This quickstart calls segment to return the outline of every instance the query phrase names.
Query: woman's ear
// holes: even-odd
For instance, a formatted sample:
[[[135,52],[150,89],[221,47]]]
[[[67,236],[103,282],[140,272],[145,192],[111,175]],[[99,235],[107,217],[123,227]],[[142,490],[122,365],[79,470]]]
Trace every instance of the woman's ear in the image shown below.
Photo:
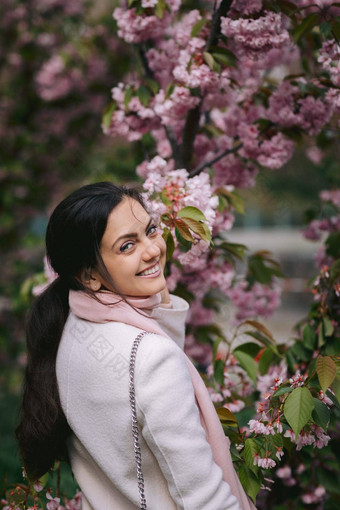
[[[97,273],[97,272],[90,269],[83,269],[80,274],[79,279],[80,280],[82,284],[94,292],[100,290],[101,286],[101,282]]]

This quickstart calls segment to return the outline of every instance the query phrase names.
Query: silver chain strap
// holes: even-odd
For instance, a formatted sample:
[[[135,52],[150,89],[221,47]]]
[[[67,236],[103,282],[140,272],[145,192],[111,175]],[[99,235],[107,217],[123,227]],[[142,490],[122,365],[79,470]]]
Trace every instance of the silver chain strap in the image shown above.
[[[137,470],[137,480],[140,499],[140,510],[147,510],[147,508],[144,490],[144,479],[142,471],[142,466],[141,451],[139,441],[139,434],[136,409],[134,377],[136,356],[138,347],[140,342],[145,335],[150,333],[146,331],[142,331],[135,339],[131,350],[129,368],[129,397],[132,416],[132,431],[134,443],[135,458]]]

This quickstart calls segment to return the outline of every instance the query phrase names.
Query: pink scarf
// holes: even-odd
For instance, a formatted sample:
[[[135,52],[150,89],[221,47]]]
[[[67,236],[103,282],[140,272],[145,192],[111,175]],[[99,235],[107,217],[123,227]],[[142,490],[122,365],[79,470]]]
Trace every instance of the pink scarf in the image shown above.
[[[97,296],[103,302],[100,303],[84,292],[71,290],[69,296],[70,309],[76,316],[92,322],[101,323],[113,321],[122,322],[153,333],[168,337],[156,320],[151,317],[152,310],[160,305],[161,299],[159,294],[146,298],[128,298],[129,303],[142,312],[136,311],[118,296],[109,292],[98,292]],[[186,357],[187,364],[195,394],[196,401],[200,415],[201,423],[206,433],[207,440],[210,444],[214,460],[221,468],[223,472],[223,480],[229,484],[232,492],[238,500],[242,510],[257,510],[247,497],[233,467],[229,448],[230,442],[226,437],[207,389],[200,375],[188,357]]]

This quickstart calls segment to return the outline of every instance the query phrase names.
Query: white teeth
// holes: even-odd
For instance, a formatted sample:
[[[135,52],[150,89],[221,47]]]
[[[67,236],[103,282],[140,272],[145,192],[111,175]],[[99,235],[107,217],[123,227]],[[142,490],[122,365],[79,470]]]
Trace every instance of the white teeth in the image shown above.
[[[146,270],[139,274],[141,276],[145,276],[156,273],[158,270],[159,272],[159,266],[158,264],[153,267],[153,268]]]

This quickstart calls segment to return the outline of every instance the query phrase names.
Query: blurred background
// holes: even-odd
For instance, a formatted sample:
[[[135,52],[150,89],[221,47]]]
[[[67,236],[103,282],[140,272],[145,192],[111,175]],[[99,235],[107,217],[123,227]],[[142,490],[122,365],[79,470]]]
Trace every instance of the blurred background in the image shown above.
[[[116,26],[111,14],[117,1],[58,0],[0,0],[0,205],[1,264],[0,279],[0,483],[8,484],[21,480],[21,464],[16,449],[13,432],[17,418],[17,409],[25,360],[24,321],[33,285],[39,283],[39,273],[43,273],[44,234],[49,214],[58,201],[81,184],[103,180],[118,182],[136,181],[135,168],[146,156],[140,143],[129,143],[104,136],[101,129],[101,117],[110,99],[110,91],[137,62],[130,48],[116,37]],[[319,207],[318,193],[339,178],[339,165],[331,155],[319,162],[318,154],[307,156],[301,146],[290,162],[278,172],[264,171],[258,176],[256,187],[240,192],[246,204],[246,214],[237,216],[235,227],[228,235],[229,241],[244,243],[252,250],[269,249],[281,263],[285,278],[283,282],[282,307],[266,323],[282,343],[294,335],[293,327],[307,312],[312,295],[306,290],[307,281],[316,273],[314,262],[317,245],[302,238],[301,229],[306,226],[312,210]],[[229,327],[230,308],[227,303],[219,320],[225,327]],[[70,475],[68,489],[72,495],[74,485]]]

